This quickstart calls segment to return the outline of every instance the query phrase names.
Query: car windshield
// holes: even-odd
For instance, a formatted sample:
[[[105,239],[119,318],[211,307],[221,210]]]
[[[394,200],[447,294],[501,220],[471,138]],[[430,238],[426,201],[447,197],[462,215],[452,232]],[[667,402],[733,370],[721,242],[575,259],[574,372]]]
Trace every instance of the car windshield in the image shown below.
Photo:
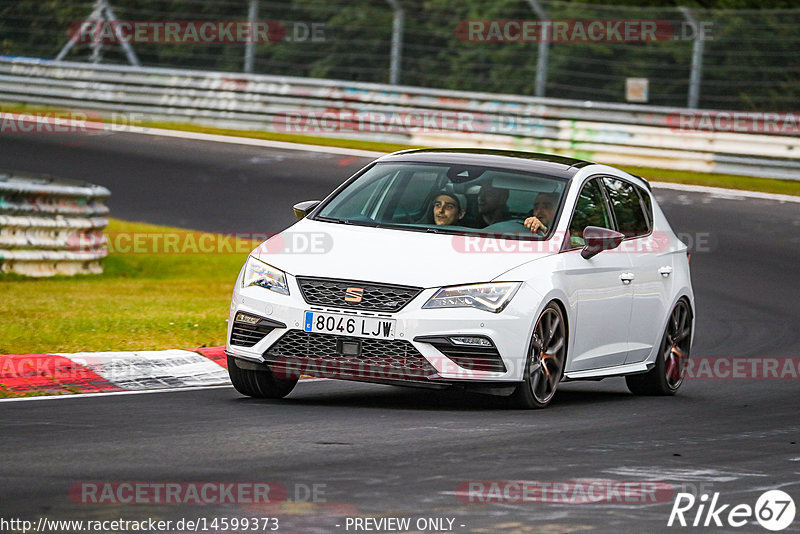
[[[467,165],[407,163],[379,163],[370,168],[327,202],[315,216],[315,220],[369,226],[375,226],[441,233],[513,234],[520,237],[542,239],[550,235],[560,208],[567,181],[561,178],[513,170]],[[538,222],[535,231],[525,226],[525,221],[536,215]]]

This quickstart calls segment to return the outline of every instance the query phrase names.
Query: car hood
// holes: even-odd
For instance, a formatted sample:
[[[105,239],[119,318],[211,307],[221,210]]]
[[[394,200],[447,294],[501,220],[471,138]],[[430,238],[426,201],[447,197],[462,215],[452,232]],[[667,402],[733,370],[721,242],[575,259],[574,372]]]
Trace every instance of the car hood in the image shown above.
[[[548,242],[492,239],[348,225],[303,219],[293,226],[267,240],[252,253],[257,258],[294,276],[309,276],[391,283],[429,288],[441,286],[491,281],[509,270],[526,263],[555,253],[549,249],[556,245]]]

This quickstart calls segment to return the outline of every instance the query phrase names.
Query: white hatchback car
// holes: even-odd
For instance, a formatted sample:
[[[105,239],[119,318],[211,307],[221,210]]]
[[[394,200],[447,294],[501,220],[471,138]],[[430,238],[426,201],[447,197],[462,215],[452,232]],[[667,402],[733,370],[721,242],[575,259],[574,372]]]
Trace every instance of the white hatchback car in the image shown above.
[[[230,377],[237,391],[252,397],[281,398],[290,392],[301,375],[435,388],[460,387],[498,395],[511,395],[520,407],[540,409],[550,402],[560,381],[624,376],[634,394],[671,395],[680,387],[694,334],[694,303],[686,246],[675,236],[644,179],[608,166],[551,155],[487,150],[440,149],[403,151],[377,159],[340,186],[324,200],[303,202],[293,208],[300,221],[252,251],[236,282],[230,309],[227,352]]]

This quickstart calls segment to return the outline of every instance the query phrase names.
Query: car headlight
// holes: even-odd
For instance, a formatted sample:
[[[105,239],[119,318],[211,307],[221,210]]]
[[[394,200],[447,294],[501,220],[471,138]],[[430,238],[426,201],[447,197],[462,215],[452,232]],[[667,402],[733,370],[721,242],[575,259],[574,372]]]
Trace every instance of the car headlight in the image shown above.
[[[507,305],[521,286],[521,282],[506,282],[502,283],[491,283],[467,285],[442,288],[423,305],[424,309],[439,308],[471,307],[495,313],[501,312]]]
[[[284,295],[289,295],[289,291],[285,273],[282,271],[266,263],[251,256],[249,256],[245,266],[244,273],[242,277],[242,287],[259,286]]]

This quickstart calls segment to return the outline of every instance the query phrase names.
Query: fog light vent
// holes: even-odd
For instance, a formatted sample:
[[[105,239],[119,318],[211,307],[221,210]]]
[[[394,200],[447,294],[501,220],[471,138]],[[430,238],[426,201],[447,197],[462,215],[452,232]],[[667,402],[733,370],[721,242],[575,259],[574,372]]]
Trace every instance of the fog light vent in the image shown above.
[[[450,335],[446,336],[416,336],[413,341],[428,343],[434,347],[462,368],[478,371],[499,372],[507,372],[506,367],[496,347],[491,339],[485,336],[471,335]]]
[[[246,347],[251,347],[260,341],[275,328],[286,328],[286,325],[280,322],[246,313],[238,312],[235,316],[231,332],[230,344]]]
[[[492,347],[492,343],[488,339],[483,337],[469,336],[452,336],[449,338],[455,345],[470,346],[477,346]]]

